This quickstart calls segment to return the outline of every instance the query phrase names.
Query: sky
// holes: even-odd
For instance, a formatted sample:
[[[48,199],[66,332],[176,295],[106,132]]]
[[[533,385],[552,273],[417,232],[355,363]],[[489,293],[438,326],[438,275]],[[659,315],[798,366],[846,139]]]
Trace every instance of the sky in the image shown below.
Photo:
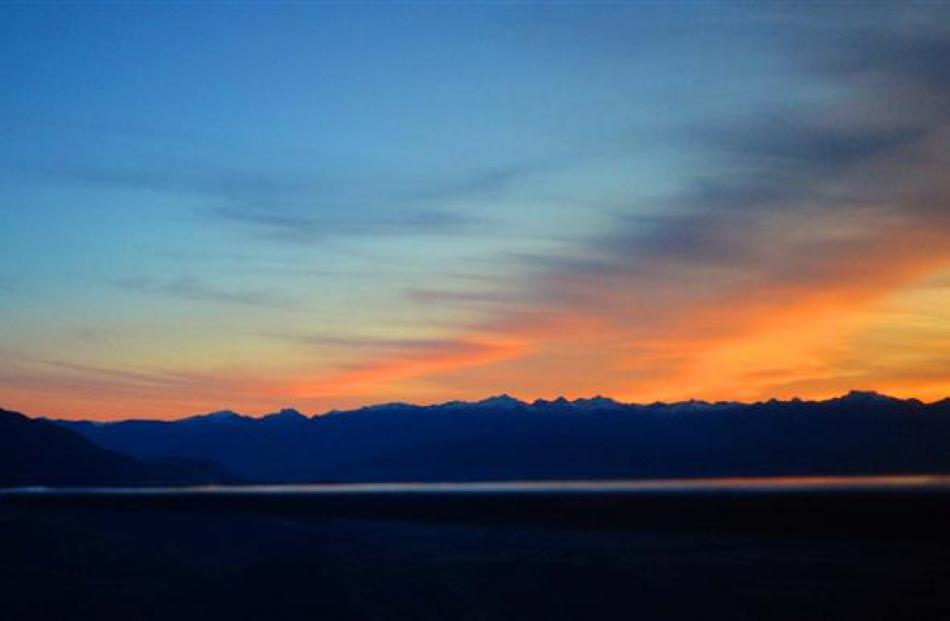
[[[950,390],[950,4],[915,4],[394,2],[378,3],[11,2],[0,6],[0,362],[0,406],[37,415],[90,419],[167,418],[226,408],[260,414],[291,405],[309,413],[389,401],[436,402],[508,393],[524,399],[605,395],[626,401],[822,398],[859,388],[936,401]]]

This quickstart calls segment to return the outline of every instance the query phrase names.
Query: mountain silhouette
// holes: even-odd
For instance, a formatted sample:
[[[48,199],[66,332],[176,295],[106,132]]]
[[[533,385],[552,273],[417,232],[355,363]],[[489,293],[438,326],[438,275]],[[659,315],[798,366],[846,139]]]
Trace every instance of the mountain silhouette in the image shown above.
[[[155,460],[135,458],[102,448],[81,435],[48,421],[31,419],[19,413],[0,408],[0,487],[35,485],[145,485],[226,482],[234,480],[212,465],[186,459]]]
[[[694,401],[644,405],[619,403],[607,398],[524,402],[504,395],[473,403],[457,401],[427,406],[393,403],[308,417],[289,409],[259,419],[230,412],[193,417],[176,421],[58,422],[104,447],[145,459],[189,459],[215,462],[244,479],[258,482],[539,480],[735,476],[840,475],[950,472],[950,400],[931,404],[857,391],[828,401],[775,400],[752,404]]]

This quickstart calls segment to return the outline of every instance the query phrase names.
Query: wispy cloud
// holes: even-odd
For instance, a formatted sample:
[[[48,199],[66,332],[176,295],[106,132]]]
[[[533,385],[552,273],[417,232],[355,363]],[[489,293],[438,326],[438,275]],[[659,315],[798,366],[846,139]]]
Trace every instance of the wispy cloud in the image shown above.
[[[9,405],[29,411],[31,415],[88,416],[92,418],[115,417],[168,417],[189,412],[196,404],[202,404],[209,409],[238,400],[242,403],[253,404],[278,399],[282,386],[265,383],[253,373],[236,371],[139,370],[133,371],[92,364],[84,364],[55,359],[39,359],[6,354],[0,365],[0,384]],[[46,395],[42,406],[35,405],[37,392]]]
[[[409,299],[420,304],[452,306],[467,308],[489,305],[494,306],[511,304],[514,300],[515,296],[510,292],[478,290],[468,291],[460,291],[426,288],[411,288],[406,290],[406,294]]]
[[[115,164],[64,162],[47,162],[19,165],[27,173],[70,184],[190,196],[199,199],[194,213],[208,226],[231,226],[250,237],[282,242],[311,243],[351,236],[375,236],[464,234],[487,230],[487,220],[464,213],[440,208],[432,198],[448,190],[423,185],[407,191],[375,191],[320,172],[282,169],[268,171],[231,169],[199,162],[183,162],[169,156],[162,165]],[[468,186],[450,189],[454,192],[471,190]]]
[[[315,174],[295,171],[265,172],[250,170],[229,169],[200,163],[179,161],[169,156],[160,164],[138,165],[134,161],[124,164],[114,164],[55,161],[20,165],[25,172],[71,184],[138,190],[153,192],[195,195],[218,200],[239,201],[272,200],[282,197],[292,197],[304,192],[313,192],[320,188],[322,180]]]
[[[458,347],[458,341],[451,338],[408,338],[331,334],[276,334],[270,336],[308,348],[319,350],[349,350],[363,353],[367,351],[409,354],[416,352],[435,352],[441,350],[452,350]]]
[[[466,336],[462,338],[380,343],[362,343],[379,352],[358,362],[345,364],[330,372],[316,376],[298,378],[291,383],[290,392],[298,398],[309,399],[315,398],[328,399],[364,395],[376,389],[391,394],[393,382],[402,382],[441,373],[486,365],[518,357],[524,353],[523,344],[514,339],[482,339]]]
[[[484,221],[450,211],[400,209],[384,210],[364,210],[354,213],[343,210],[331,210],[321,213],[320,209],[288,208],[276,206],[264,207],[222,207],[209,211],[208,215],[220,221],[237,225],[250,234],[270,240],[299,243],[312,243],[336,238],[340,236],[353,236],[438,235],[467,233],[478,228],[484,228]]]
[[[303,299],[272,289],[233,289],[219,287],[192,277],[181,277],[176,279],[166,280],[140,277],[116,280],[113,284],[118,288],[125,291],[165,296],[186,300],[249,306],[260,306],[284,309],[297,309],[303,306]]]

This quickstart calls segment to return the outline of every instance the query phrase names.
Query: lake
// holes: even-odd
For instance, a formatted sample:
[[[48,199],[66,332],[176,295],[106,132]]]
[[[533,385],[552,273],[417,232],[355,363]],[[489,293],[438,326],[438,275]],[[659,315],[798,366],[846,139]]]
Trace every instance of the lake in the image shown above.
[[[628,618],[657,619],[950,618],[950,545],[945,531],[950,519],[950,480],[946,477],[837,477],[626,482],[332,485],[125,489],[21,489],[0,491],[0,585],[6,618],[228,619],[573,619]]]

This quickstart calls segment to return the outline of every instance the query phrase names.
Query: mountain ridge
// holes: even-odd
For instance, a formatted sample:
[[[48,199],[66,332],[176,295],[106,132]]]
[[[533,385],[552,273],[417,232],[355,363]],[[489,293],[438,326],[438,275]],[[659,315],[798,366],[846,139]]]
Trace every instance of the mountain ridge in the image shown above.
[[[245,414],[235,410],[227,409],[194,414],[187,414],[177,418],[143,418],[137,417],[109,420],[82,418],[75,419],[41,416],[36,419],[60,423],[86,423],[100,425],[131,422],[178,423],[186,421],[209,420],[233,420],[258,421],[296,414],[307,419],[361,412],[378,412],[393,409],[431,409],[480,406],[531,407],[561,406],[643,408],[667,408],[677,410],[696,408],[746,407],[773,404],[799,405],[804,404],[820,404],[836,402],[885,402],[914,404],[928,406],[950,404],[950,396],[930,402],[913,397],[902,398],[871,390],[852,390],[841,395],[824,399],[804,399],[797,397],[785,399],[772,398],[755,401],[688,399],[676,401],[628,402],[600,395],[570,399],[560,395],[552,399],[539,398],[532,400],[522,400],[503,392],[476,401],[454,400],[424,404],[397,401],[374,403],[347,409],[336,408],[320,412],[305,413],[295,407],[285,406],[275,411],[257,415]]]
[[[603,397],[525,401],[502,395],[473,402],[454,401],[429,405],[389,403],[307,417],[289,408],[260,418],[240,415],[190,417],[176,421],[55,422],[82,434],[103,447],[143,458],[199,459],[217,463],[244,480],[257,482],[525,480],[745,476],[950,473],[950,399],[927,404],[915,399],[899,399],[868,391],[856,391],[824,401],[772,400],[750,403],[692,401],[628,405]]]

